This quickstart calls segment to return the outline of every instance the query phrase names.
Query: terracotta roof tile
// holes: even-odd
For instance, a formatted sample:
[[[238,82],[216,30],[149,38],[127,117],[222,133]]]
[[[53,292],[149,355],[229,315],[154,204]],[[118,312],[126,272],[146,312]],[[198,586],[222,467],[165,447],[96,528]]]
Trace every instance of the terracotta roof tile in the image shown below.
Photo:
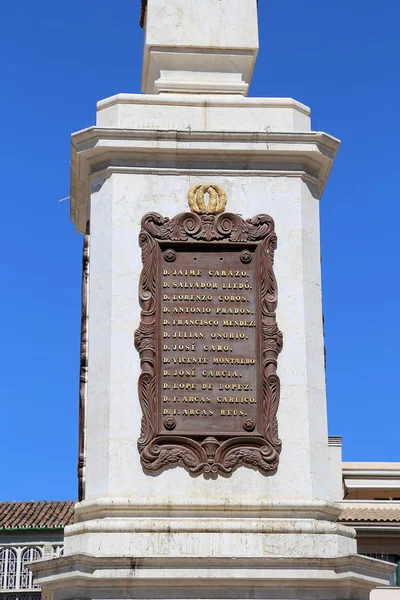
[[[357,506],[351,507],[345,507],[339,518],[339,522],[348,522],[352,523],[357,522],[391,522],[400,523],[400,506],[392,507],[365,507]]]
[[[30,528],[61,528],[73,523],[74,505],[74,501],[39,501],[35,502],[0,502],[0,530],[17,528],[21,529]]]

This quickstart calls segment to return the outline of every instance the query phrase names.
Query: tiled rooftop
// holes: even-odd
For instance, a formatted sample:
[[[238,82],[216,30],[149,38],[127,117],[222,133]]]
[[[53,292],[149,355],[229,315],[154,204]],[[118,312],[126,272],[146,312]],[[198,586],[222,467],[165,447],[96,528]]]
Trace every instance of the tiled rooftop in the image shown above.
[[[69,524],[73,523],[74,505],[74,501],[38,501],[34,502],[0,502],[0,530],[10,529],[51,528],[62,528]]]
[[[353,524],[356,523],[367,522],[399,524],[400,526],[400,502],[396,502],[396,505],[386,506],[382,503],[364,503],[357,503],[345,505],[343,511],[340,516],[339,521]]]

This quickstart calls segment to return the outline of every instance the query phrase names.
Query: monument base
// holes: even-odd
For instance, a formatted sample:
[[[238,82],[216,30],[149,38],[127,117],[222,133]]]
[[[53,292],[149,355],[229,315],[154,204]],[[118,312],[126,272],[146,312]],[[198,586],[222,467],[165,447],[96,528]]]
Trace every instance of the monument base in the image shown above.
[[[84,502],[77,505],[76,523],[65,530],[65,555],[58,559],[42,561],[33,565],[39,584],[46,586],[46,600],[91,599],[152,599],[177,598],[220,599],[263,598],[285,600],[368,600],[371,589],[388,583],[394,565],[357,555],[354,529],[333,522],[341,509],[333,504],[317,500],[293,503],[281,501],[255,506],[239,506],[231,510],[216,506],[171,507],[169,517],[165,507],[135,504],[125,499],[100,499],[93,502]]]
[[[371,590],[386,583],[393,569],[390,564],[354,554],[322,558],[299,556],[297,551],[303,547],[304,536],[298,535],[287,540],[297,556],[278,557],[272,556],[262,558],[256,557],[177,557],[105,556],[100,557],[89,554],[75,554],[41,562],[34,567],[39,583],[46,586],[46,600],[69,600],[73,598],[84,600],[111,599],[115,600],[138,599],[245,599],[256,598],[274,600],[368,600]],[[268,534],[263,541],[268,545]]]

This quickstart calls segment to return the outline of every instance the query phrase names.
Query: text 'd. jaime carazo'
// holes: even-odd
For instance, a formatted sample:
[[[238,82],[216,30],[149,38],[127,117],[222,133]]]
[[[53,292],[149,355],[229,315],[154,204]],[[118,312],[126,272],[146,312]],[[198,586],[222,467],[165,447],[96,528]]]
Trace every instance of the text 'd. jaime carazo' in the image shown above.
[[[282,336],[276,321],[277,288],[273,270],[273,262],[276,239],[273,220],[268,215],[259,215],[246,221],[230,212],[219,215],[184,213],[170,220],[154,212],[143,217],[140,238],[143,266],[140,282],[141,323],[135,334],[135,343],[141,358],[141,373],[139,381],[139,397],[142,410],[142,425],[138,446],[144,470],[158,471],[167,466],[181,464],[194,473],[228,473],[241,464],[256,467],[263,471],[271,472],[277,469],[281,444],[279,439],[276,415],[279,401],[279,380],[276,372],[278,355],[282,346]]]

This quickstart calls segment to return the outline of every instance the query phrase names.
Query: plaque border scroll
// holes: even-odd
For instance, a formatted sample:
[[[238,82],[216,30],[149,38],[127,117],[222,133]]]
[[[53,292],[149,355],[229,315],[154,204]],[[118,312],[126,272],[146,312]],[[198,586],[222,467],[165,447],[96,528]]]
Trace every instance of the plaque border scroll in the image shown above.
[[[142,465],[145,471],[156,472],[168,466],[181,465],[194,474],[228,474],[241,465],[256,467],[262,472],[273,473],[278,467],[281,444],[278,434],[277,412],[280,398],[280,382],[277,373],[277,359],[283,344],[283,336],[277,325],[276,316],[278,293],[273,267],[274,257],[277,241],[273,218],[263,213],[246,220],[239,215],[231,213],[215,214],[182,213],[170,219],[152,211],[143,217],[139,237],[143,266],[139,283],[139,300],[141,308],[141,322],[134,335],[135,346],[140,355],[141,371],[138,384],[139,399],[142,412],[141,429],[138,445]],[[161,292],[157,284],[157,260],[158,244],[165,242],[188,242],[233,243],[260,245],[259,273],[260,277],[261,377],[260,395],[261,409],[261,436],[242,435],[219,439],[218,435],[197,439],[196,435],[190,436],[167,434],[159,435],[157,413],[160,392],[158,383],[159,309]]]

